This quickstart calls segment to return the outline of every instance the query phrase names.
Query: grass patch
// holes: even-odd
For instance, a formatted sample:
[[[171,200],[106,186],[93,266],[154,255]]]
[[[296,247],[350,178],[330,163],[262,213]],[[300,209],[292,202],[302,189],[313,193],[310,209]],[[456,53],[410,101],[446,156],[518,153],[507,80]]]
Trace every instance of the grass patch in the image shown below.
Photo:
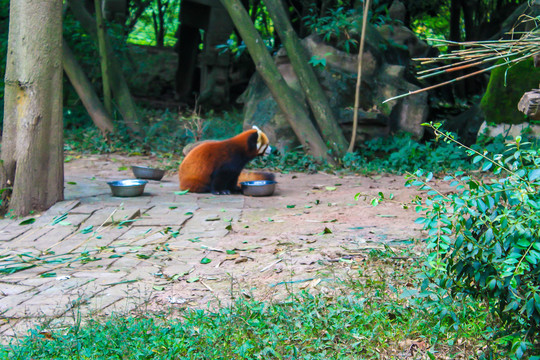
[[[453,304],[464,307],[452,323],[430,315],[429,309],[407,295],[410,289],[416,288],[415,274],[419,269],[412,264],[409,255],[397,256],[392,252],[377,251],[366,259],[351,264],[357,271],[337,294],[320,293],[316,294],[302,293],[291,295],[286,301],[273,303],[240,300],[228,307],[215,311],[187,309],[176,319],[170,319],[165,315],[137,317],[113,317],[105,321],[91,320],[84,325],[74,326],[63,330],[41,332],[37,328],[18,343],[0,348],[0,358],[13,359],[267,359],[386,359],[410,356],[419,359],[444,358],[451,356],[462,358],[472,357],[483,344],[481,335],[490,318],[481,303]]]

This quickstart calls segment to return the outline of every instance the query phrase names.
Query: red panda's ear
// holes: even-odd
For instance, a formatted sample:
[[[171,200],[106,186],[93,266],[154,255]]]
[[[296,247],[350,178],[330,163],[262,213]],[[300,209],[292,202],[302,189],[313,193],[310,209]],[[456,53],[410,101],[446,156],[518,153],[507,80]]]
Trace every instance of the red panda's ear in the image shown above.
[[[259,137],[258,132],[257,133],[256,131],[249,135],[249,136],[247,140],[247,147],[248,153],[255,153],[257,152],[258,138]]]

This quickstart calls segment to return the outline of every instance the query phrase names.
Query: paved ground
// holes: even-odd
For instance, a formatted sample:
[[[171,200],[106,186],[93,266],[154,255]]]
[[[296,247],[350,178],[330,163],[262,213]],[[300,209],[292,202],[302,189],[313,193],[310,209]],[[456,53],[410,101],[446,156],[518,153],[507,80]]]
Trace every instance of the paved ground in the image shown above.
[[[174,311],[188,306],[203,307],[223,305],[239,297],[263,300],[283,298],[287,293],[301,289],[330,292],[338,288],[340,281],[355,274],[355,261],[360,261],[369,250],[384,245],[407,246],[412,238],[420,236],[413,222],[416,216],[412,209],[404,209],[399,202],[409,202],[415,191],[403,188],[403,178],[395,176],[378,176],[372,177],[293,174],[279,174],[277,191],[272,197],[216,196],[209,194],[174,194],[178,189],[176,173],[167,174],[161,182],[148,182],[143,196],[132,198],[112,197],[106,181],[132,177],[129,164],[158,165],[155,158],[89,156],[66,163],[65,200],[44,213],[22,219],[0,219],[0,336],[4,343],[38,325],[46,328],[72,324],[80,318],[152,311]],[[372,207],[368,202],[379,192],[395,194],[395,201]],[[23,219],[36,219],[34,223],[25,225]],[[353,198],[362,193],[358,201]]]

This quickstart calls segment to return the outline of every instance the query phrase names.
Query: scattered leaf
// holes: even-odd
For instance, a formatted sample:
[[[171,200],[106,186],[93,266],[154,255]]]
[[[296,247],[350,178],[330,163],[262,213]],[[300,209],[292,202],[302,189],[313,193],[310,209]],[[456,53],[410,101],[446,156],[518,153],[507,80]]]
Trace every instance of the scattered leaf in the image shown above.
[[[67,184],[72,185],[77,185],[77,183],[72,181],[68,181]]]
[[[327,186],[324,188],[328,191],[335,191],[337,188],[334,186]]]
[[[183,215],[189,216],[193,215],[193,212],[187,212]]]
[[[332,232],[329,228],[325,227],[324,230],[318,235],[332,234]]]
[[[136,257],[140,259],[149,259],[150,257],[149,255],[143,254],[136,254]]]
[[[48,273],[44,273],[40,275],[40,277],[45,278],[56,277],[56,273],[52,272]]]
[[[19,225],[27,225],[32,224],[37,220],[34,218],[31,218],[27,219],[19,223]]]
[[[236,254],[236,251],[234,250],[226,250],[226,253],[230,255]]]
[[[294,209],[296,205],[286,205],[286,207],[292,209],[293,207]]]
[[[160,286],[157,285],[153,286],[153,289],[157,291],[162,291],[164,290],[164,286]]]
[[[197,276],[189,278],[185,281],[189,283],[197,282],[199,281],[199,277],[195,277]]]
[[[94,225],[90,225],[81,230],[82,235],[83,234],[86,234],[92,232],[93,226]]]
[[[190,191],[188,190],[185,190],[181,191],[175,191],[174,194],[177,195],[184,195],[188,193]]]
[[[177,206],[170,206],[169,209],[173,210],[177,208]]]
[[[124,166],[120,166],[119,168],[118,166],[118,171],[124,171],[128,170],[128,167]]]
[[[200,262],[202,264],[207,264],[211,262],[212,260],[206,257],[205,257],[201,259]]]

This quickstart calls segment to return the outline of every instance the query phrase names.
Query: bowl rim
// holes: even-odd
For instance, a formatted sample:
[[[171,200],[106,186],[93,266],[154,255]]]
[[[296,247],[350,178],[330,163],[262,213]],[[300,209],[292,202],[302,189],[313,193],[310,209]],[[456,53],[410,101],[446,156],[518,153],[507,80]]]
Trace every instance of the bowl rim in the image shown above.
[[[123,180],[118,180],[108,181],[107,184],[111,186],[120,187],[132,187],[145,185],[149,182],[147,180],[137,179],[121,179]],[[127,184],[121,184],[124,182],[131,182]]]
[[[154,170],[152,171],[166,172],[164,171],[166,170],[153,167],[140,165],[131,165],[132,170],[135,169]]]
[[[247,181],[239,183],[243,186],[263,186],[277,184],[277,181],[271,180],[254,180],[250,181]]]

